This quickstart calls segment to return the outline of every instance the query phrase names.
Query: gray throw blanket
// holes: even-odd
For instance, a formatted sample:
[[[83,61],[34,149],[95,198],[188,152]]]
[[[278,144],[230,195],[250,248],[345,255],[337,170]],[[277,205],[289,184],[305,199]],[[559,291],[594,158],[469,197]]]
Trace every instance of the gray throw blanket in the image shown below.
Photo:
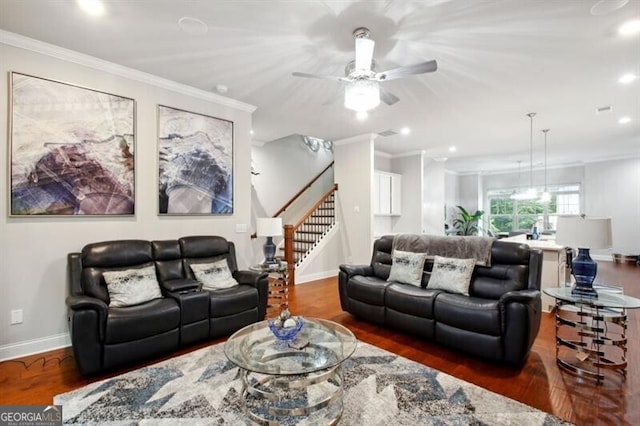
[[[420,253],[426,253],[428,258],[432,258],[436,255],[444,257],[467,259],[476,259],[476,265],[491,267],[491,249],[495,238],[488,237],[468,236],[444,236],[430,235],[408,234],[399,234],[394,237],[393,246],[393,250],[406,251]]]

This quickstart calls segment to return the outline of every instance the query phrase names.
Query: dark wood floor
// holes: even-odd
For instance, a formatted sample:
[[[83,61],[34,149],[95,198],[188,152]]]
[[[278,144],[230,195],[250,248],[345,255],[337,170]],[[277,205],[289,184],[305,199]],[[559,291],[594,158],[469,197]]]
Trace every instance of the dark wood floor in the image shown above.
[[[329,279],[295,286],[290,293],[290,309],[294,313],[310,317],[326,318],[341,323],[353,331],[357,338],[495,392],[502,394],[580,425],[640,425],[640,310],[629,310],[628,347],[628,372],[626,378],[610,373],[602,385],[597,385],[591,380],[579,378],[559,370],[555,361],[555,332],[553,315],[544,313],[541,329],[528,360],[522,369],[516,370],[489,363],[411,336],[359,320],[340,310],[336,279]],[[82,378],[76,370],[71,350],[67,348],[0,363],[0,405],[13,404],[50,404],[54,395],[78,388],[91,382],[128,371],[124,370],[91,379]],[[640,298],[640,266],[599,262],[598,282],[622,285],[626,294]],[[180,351],[184,353],[225,339],[219,339]]]

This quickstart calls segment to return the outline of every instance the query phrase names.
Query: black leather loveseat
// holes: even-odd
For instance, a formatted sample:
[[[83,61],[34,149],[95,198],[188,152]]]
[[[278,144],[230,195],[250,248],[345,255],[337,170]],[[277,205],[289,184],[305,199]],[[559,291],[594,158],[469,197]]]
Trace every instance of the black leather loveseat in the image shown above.
[[[90,244],[84,247],[81,253],[69,253],[68,258],[68,280],[71,295],[66,298],[71,339],[77,366],[82,374],[89,375],[175,350],[184,345],[200,340],[227,335],[246,325],[262,320],[266,312],[268,285],[268,274],[248,271],[238,271],[234,244],[219,236],[192,236],[173,240],[156,241],[134,240],[107,241]],[[117,271],[144,270],[155,272],[161,295],[154,299],[130,306],[118,307],[110,306],[110,297],[103,273]],[[190,265],[222,260],[226,259],[228,270],[239,284],[233,287],[216,290],[203,290],[201,284],[195,278]]]
[[[542,253],[523,244],[494,241],[490,248],[491,266],[474,266],[468,296],[429,288],[429,274],[433,267],[433,260],[427,258],[420,286],[387,281],[391,267],[394,236],[385,236],[375,241],[370,265],[341,265],[339,273],[339,293],[342,309],[362,319],[390,326],[484,358],[516,366],[520,365],[525,361],[539,329],[541,317],[541,298],[540,291],[542,260]]]

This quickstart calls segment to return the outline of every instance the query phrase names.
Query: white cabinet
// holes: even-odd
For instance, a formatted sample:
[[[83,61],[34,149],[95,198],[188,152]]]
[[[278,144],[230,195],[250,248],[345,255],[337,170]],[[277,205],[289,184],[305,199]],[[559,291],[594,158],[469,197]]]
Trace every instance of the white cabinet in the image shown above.
[[[389,216],[396,216],[401,214],[401,175],[376,170],[374,171],[373,190],[373,209],[374,215]]]

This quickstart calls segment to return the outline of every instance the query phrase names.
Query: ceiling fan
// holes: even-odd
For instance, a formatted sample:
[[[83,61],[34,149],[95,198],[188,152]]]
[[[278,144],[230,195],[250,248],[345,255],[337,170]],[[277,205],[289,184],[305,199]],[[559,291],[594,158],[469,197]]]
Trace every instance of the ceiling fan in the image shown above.
[[[437,62],[432,60],[408,66],[404,66],[381,72],[376,72],[376,64],[373,58],[375,41],[369,38],[370,32],[367,28],[359,27],[352,32],[355,39],[355,60],[349,62],[345,68],[345,76],[343,77],[296,72],[292,72],[292,76],[323,79],[346,83],[345,94],[345,107],[360,112],[366,112],[378,106],[381,100],[388,105],[392,105],[399,101],[398,97],[380,86],[381,82],[407,77],[413,75],[437,71]]]

